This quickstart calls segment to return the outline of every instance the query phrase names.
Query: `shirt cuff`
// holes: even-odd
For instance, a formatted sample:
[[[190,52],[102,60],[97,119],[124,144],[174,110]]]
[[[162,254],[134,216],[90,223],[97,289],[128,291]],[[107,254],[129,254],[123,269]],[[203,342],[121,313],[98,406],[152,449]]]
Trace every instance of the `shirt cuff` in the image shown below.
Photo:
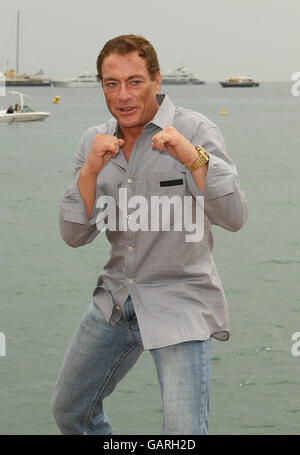
[[[87,225],[92,225],[96,223],[96,203],[95,205],[90,219],[88,219],[83,201],[81,195],[79,191],[77,182],[79,177],[79,172],[78,174],[72,183],[67,189],[61,201],[61,210],[64,220],[67,221]],[[98,196],[96,196],[97,201]]]
[[[228,194],[234,193],[234,175],[229,165],[215,155],[210,154],[210,158],[208,166],[208,171],[206,177],[204,193],[200,190],[194,179],[191,171],[187,169],[187,181],[191,194],[195,197],[196,195],[200,196],[204,196],[206,200],[218,198],[224,196]]]

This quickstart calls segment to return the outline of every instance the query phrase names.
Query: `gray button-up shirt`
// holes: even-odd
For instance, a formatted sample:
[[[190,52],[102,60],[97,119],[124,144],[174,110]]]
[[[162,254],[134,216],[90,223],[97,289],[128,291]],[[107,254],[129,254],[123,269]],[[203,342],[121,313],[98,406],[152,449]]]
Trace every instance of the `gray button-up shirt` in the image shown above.
[[[99,277],[93,296],[94,302],[110,324],[114,325],[120,318],[123,305],[130,293],[134,305],[145,350],[192,340],[205,340],[212,336],[220,340],[227,340],[229,336],[229,322],[226,298],[214,261],[212,252],[213,240],[211,225],[215,224],[234,232],[243,226],[247,218],[247,201],[238,181],[236,166],[228,156],[222,135],[217,127],[208,119],[199,113],[175,106],[166,95],[158,95],[159,108],[152,121],[148,123],[132,149],[128,163],[121,151],[104,166],[97,178],[96,201],[101,195],[112,196],[118,205],[119,188],[127,189],[127,197],[140,195],[150,201],[151,196],[180,196],[184,201],[184,196],[191,196],[194,211],[197,201],[196,196],[204,196],[203,236],[201,241],[186,242],[186,230],[172,230],[168,231],[118,230],[105,230],[106,236],[111,245],[110,257]],[[65,242],[74,248],[91,242],[99,233],[97,218],[102,211],[96,204],[89,220],[77,186],[78,176],[95,136],[99,133],[118,135],[118,124],[114,118],[105,123],[88,129],[82,136],[76,156],[75,177],[62,198],[60,214],[60,231]],[[190,170],[170,154],[151,147],[151,137],[168,126],[173,126],[195,146],[200,145],[210,154],[210,158],[204,193],[200,191]]]

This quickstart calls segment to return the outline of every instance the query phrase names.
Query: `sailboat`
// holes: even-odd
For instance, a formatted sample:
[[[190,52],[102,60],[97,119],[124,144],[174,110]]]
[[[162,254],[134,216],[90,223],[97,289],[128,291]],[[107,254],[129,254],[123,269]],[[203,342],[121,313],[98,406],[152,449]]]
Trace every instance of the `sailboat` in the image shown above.
[[[12,69],[8,69],[4,74],[6,86],[11,87],[15,87],[19,86],[23,87],[34,86],[51,86],[52,84],[50,78],[40,77],[43,73],[41,69],[36,75],[29,75],[24,73],[19,75],[19,41],[20,19],[20,12],[18,9],[17,14],[17,26],[16,49],[16,70]]]

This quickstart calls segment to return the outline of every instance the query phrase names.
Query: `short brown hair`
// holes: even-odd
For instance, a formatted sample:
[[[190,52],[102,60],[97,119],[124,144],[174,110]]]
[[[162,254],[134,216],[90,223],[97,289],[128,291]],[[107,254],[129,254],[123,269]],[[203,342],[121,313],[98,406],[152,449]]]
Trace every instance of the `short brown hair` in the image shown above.
[[[127,35],[121,35],[114,38],[108,41],[104,46],[100,52],[97,59],[97,72],[98,70],[97,79],[102,83],[102,73],[101,68],[104,58],[113,53],[124,55],[134,51],[138,51],[140,57],[144,58],[146,61],[148,70],[150,74],[152,81],[160,68],[159,63],[156,51],[150,42],[140,35],[129,34]]]

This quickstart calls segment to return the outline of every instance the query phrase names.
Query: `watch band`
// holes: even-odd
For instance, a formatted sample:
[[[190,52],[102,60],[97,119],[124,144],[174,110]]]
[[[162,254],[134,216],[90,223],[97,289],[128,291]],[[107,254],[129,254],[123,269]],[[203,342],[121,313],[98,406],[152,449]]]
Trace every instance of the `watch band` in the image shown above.
[[[195,147],[199,154],[199,157],[193,162],[189,164],[185,162],[185,166],[192,171],[197,169],[201,167],[206,164],[209,160],[209,154],[199,145]]]

